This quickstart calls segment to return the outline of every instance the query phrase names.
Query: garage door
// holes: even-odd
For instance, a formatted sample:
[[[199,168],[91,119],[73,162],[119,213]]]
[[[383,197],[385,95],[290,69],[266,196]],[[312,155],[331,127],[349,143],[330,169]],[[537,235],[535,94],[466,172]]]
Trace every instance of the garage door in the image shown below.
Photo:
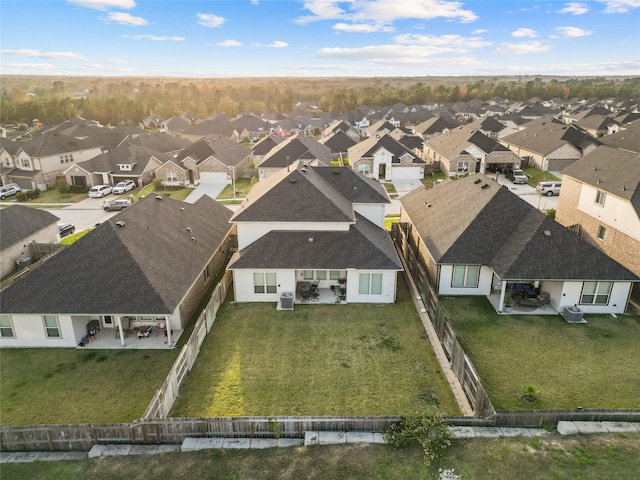
[[[227,178],[227,173],[222,172],[201,172],[200,175],[200,183],[217,184],[227,184],[232,182]]]
[[[392,180],[409,179],[420,179],[420,167],[392,167]]]

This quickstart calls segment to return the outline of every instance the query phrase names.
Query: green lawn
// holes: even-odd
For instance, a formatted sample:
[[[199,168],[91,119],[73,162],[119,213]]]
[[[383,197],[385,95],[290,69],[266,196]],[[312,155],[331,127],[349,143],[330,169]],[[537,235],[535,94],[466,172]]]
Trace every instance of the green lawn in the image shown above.
[[[40,480],[90,478],[94,480],[132,479],[159,480],[183,478],[191,479],[284,480],[312,479],[317,480],[421,480],[438,478],[438,468],[451,469],[464,480],[522,480],[575,479],[588,480],[604,479],[637,480],[640,469],[640,434],[617,435],[616,434],[564,437],[557,435],[538,438],[515,438],[454,440],[450,448],[431,467],[424,466],[419,448],[410,448],[400,451],[384,445],[343,445],[255,450],[206,450],[194,452],[120,457],[103,457],[78,461],[15,463],[2,463],[2,478]]]
[[[640,316],[619,315],[617,319],[606,315],[585,315],[588,324],[569,324],[560,316],[498,315],[485,298],[475,297],[441,297],[441,304],[456,331],[459,341],[474,364],[496,410],[525,409],[535,408],[546,409],[605,408],[640,408],[640,378],[639,374],[640,354],[638,343],[640,336]],[[541,389],[538,402],[532,406],[523,402],[519,396],[522,384],[531,384]]]
[[[172,413],[173,417],[324,415],[390,415],[423,412],[436,406],[451,415],[458,415],[459,411],[444,376],[441,372],[404,283],[399,280],[399,302],[394,305],[296,305],[295,311],[277,311],[274,304],[235,304],[228,301],[219,310],[217,319],[204,344],[197,363],[187,377]]]
[[[238,178],[235,185],[236,189],[236,198],[244,198],[251,189],[257,182],[257,178],[254,178],[253,182],[248,178]],[[234,199],[233,190],[233,185],[229,183],[218,196],[217,199]]]
[[[30,203],[76,203],[87,198],[88,198],[86,193],[75,193],[61,194],[57,188],[52,188],[40,192],[38,198],[24,202],[18,202],[27,205]]]
[[[522,169],[528,177],[528,185],[535,187],[540,181],[560,180],[559,178],[549,172],[541,171],[534,167],[522,167]]]
[[[5,349],[0,350],[0,425],[6,426],[21,425],[77,423],[110,423],[129,422],[142,416],[153,396],[162,384],[178,353],[178,349],[157,351],[151,350],[89,350],[52,348],[30,349]]]
[[[177,190],[171,189],[166,189],[156,190],[154,184],[152,183],[139,190],[133,190],[138,193],[134,193],[134,201],[137,201],[140,197],[152,194],[161,195],[168,195],[172,198],[178,200],[183,200],[195,189],[191,188],[182,188]]]

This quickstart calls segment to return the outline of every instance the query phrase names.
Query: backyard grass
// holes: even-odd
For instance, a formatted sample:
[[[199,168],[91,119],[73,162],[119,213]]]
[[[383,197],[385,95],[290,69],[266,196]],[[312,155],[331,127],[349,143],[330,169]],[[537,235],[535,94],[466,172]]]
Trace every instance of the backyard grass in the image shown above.
[[[72,235],[67,236],[62,239],[61,240],[61,244],[65,245],[69,245],[73,243],[87,234],[93,229],[89,228],[81,231]]]
[[[236,179],[235,187],[236,189],[236,198],[242,198],[246,196],[251,189],[257,182],[257,178],[254,177],[253,179],[245,178],[240,178]],[[233,185],[229,183],[218,196],[217,199],[234,199],[233,190]]]
[[[556,181],[561,180],[550,172],[542,171],[534,167],[522,167],[522,169],[528,177],[528,185],[535,187],[540,181]]]
[[[142,416],[151,399],[163,382],[179,350],[89,350],[52,348],[30,349],[15,349],[3,349],[0,353],[0,425],[5,426],[44,424],[84,423],[110,423],[129,422]]]
[[[384,224],[386,230],[391,230],[391,224],[399,222],[400,218],[400,214],[388,214],[390,215],[386,215]]]
[[[195,189],[191,188],[182,188],[177,190],[171,189],[164,189],[156,190],[155,185],[152,183],[139,190],[134,195],[134,201],[137,201],[140,197],[152,194],[161,195],[167,195],[176,200],[183,200]]]
[[[640,349],[637,344],[640,337],[640,316],[620,315],[616,318],[606,315],[585,315],[588,324],[569,324],[559,315],[498,315],[485,298],[475,297],[441,297],[441,304],[453,326],[462,346],[470,357],[496,410],[600,408],[605,409],[640,409]],[[521,400],[521,386],[529,383],[540,389],[537,403],[530,405]]]
[[[211,331],[204,343],[196,364],[185,380],[171,415],[175,417],[343,415],[347,416],[392,415],[426,412],[436,407],[450,415],[459,415],[459,410],[436,360],[404,283],[399,280],[398,304],[392,305],[296,305],[295,311],[277,311],[274,304],[236,304],[227,300],[220,309]]]
[[[259,450],[206,450],[195,452],[119,457],[105,457],[76,461],[17,463],[4,463],[1,468],[2,478],[40,480],[90,478],[94,480],[133,479],[158,480],[184,478],[195,480],[205,479],[318,480],[421,480],[438,478],[438,469],[451,469],[464,480],[520,480],[575,479],[588,480],[604,479],[637,480],[640,469],[640,434],[618,435],[600,435],[563,437],[555,434],[539,438],[515,438],[456,440],[432,466],[424,466],[419,448],[396,450],[384,445],[349,445],[278,448]]]

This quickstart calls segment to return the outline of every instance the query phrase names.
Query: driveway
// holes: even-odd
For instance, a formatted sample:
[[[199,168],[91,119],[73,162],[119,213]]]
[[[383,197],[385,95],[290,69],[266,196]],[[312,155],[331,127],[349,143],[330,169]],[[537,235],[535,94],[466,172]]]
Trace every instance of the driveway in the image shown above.
[[[411,191],[415,189],[424,186],[420,180],[406,179],[400,180],[393,180],[392,182],[398,194],[398,199]]]
[[[549,197],[539,194],[534,188],[527,184],[514,184],[502,174],[491,174],[487,176],[495,179],[497,175],[497,182],[504,186],[507,188],[513,193],[519,196],[533,206],[540,210],[557,209],[558,201],[559,196],[553,196]]]
[[[200,183],[189,195],[185,200],[185,202],[190,203],[194,203],[200,198],[204,195],[207,195],[214,199],[223,191],[227,184],[218,184]]]

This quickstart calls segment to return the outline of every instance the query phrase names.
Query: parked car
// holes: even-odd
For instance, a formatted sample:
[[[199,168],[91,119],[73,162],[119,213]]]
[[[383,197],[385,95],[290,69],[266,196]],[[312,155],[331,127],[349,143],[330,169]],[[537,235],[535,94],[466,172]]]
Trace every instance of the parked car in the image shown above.
[[[106,211],[117,211],[122,210],[128,207],[132,204],[131,201],[124,199],[118,199],[120,200],[115,200],[111,202],[105,203],[102,208]]]
[[[65,237],[65,236],[73,234],[75,231],[75,226],[71,224],[65,223],[61,223],[59,224],[58,225],[58,230],[60,237]]]
[[[518,169],[513,169],[508,172],[506,176],[509,179],[515,184],[527,184],[528,182],[528,178],[527,176],[522,170]]]
[[[11,183],[11,184],[4,185],[0,187],[0,199],[4,200],[7,197],[15,194],[22,191],[20,187],[16,184],[15,183]]]
[[[88,195],[89,197],[100,198],[111,193],[112,193],[112,187],[109,185],[98,185],[93,187],[88,191]]]
[[[536,191],[547,196],[559,195],[561,187],[561,182],[544,181],[538,183],[536,187]]]
[[[115,194],[120,195],[125,193],[135,188],[135,183],[131,180],[126,180],[116,184],[113,188],[112,193]]]

